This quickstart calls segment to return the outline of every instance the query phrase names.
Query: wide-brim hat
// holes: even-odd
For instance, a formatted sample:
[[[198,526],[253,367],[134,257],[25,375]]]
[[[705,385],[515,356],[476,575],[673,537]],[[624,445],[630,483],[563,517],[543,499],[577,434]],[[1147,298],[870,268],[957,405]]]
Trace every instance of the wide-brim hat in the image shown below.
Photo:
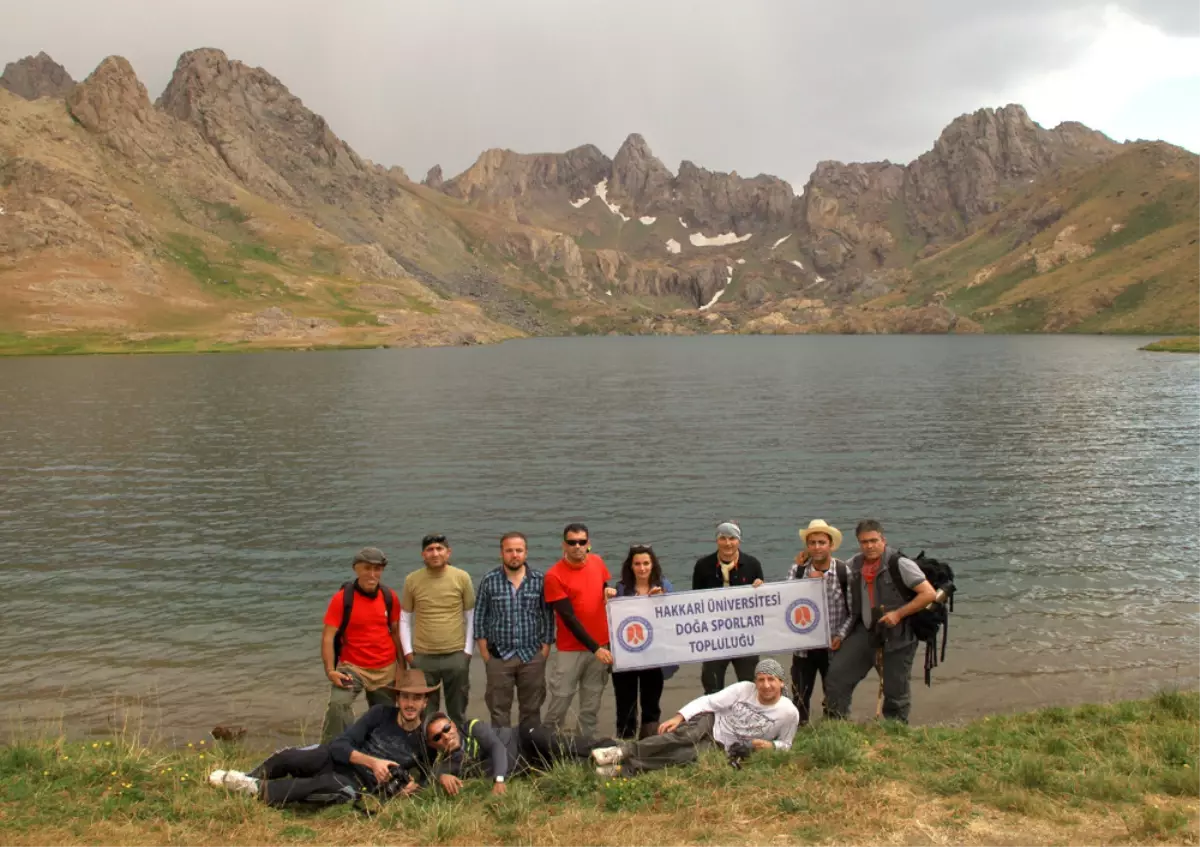
[[[829,525],[822,519],[815,519],[810,522],[808,526],[799,530],[799,536],[806,544],[808,535],[816,532],[823,533],[829,536],[831,540],[831,550],[836,550],[841,545],[842,539],[842,533],[836,528]]]
[[[428,694],[438,690],[438,686],[429,686],[423,671],[411,668],[403,671],[398,677],[397,681],[391,685],[381,686],[379,690],[385,691],[396,697],[400,692],[414,694]]]

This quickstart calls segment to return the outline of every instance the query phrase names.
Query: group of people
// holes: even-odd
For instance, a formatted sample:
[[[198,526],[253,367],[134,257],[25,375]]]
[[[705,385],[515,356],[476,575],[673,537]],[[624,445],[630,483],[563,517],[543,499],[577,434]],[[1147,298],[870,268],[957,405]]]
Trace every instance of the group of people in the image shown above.
[[[776,660],[754,655],[702,663],[703,694],[661,721],[661,692],[676,667],[613,671],[605,604],[615,597],[668,593],[674,590],[650,545],[630,546],[615,581],[602,557],[592,552],[588,526],[571,522],[562,533],[562,558],[543,573],[527,563],[528,539],[517,531],[500,538],[500,565],[474,584],[467,573],[451,564],[452,550],[445,535],[426,535],[420,544],[424,566],[408,574],[399,595],[381,583],[388,559],[378,548],[366,547],[353,558],[354,577],[333,595],[325,613],[320,653],[331,688],[320,745],[281,750],[250,772],[214,771],[213,784],[247,791],[272,804],[373,794],[385,797],[412,794],[431,782],[456,795],[464,779],[485,775],[501,794],[507,778],[561,759],[590,760],[600,775],[632,774],[695,760],[699,748],[718,744],[735,763],[756,749],[788,749],[799,726],[809,723],[816,676],[822,677],[827,718],[846,717],[855,688],[874,666],[880,674],[885,717],[907,722],[910,704],[910,673],[918,644],[905,620],[934,600],[934,591],[917,564],[888,548],[880,523],[865,519],[855,528],[860,552],[846,562],[833,556],[843,540],[841,532],[818,518],[798,532],[804,544],[787,578],[823,579],[830,625],[830,647],[797,652],[792,661],[792,699],[787,698],[785,671]],[[716,527],[716,551],[695,561],[692,590],[763,585],[765,573],[759,560],[741,550],[742,529],[730,520]],[[487,672],[484,698],[489,720],[467,720],[470,661],[477,651]],[[616,703],[615,739],[597,737],[598,713],[610,675]],[[355,722],[351,707],[361,692],[371,708]],[[567,733],[566,717],[577,698],[578,731]],[[724,684],[731,663],[738,682]],[[514,700],[518,711],[517,728],[511,727]]]

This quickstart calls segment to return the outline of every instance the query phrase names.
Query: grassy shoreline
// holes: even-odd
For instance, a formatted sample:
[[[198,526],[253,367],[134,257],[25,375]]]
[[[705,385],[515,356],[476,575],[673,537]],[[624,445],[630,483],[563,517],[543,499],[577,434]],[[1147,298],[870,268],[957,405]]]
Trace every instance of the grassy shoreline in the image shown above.
[[[1191,353],[1200,353],[1200,336],[1185,336],[1164,338],[1141,347],[1140,350],[1154,352]]]
[[[629,780],[601,780],[581,766],[562,767],[535,778],[515,780],[504,798],[493,798],[480,780],[455,799],[430,792],[411,801],[397,800],[368,815],[345,806],[313,811],[279,811],[208,786],[204,776],[215,767],[249,768],[267,753],[203,739],[170,750],[117,737],[80,743],[51,738],[17,739],[0,749],[0,844],[247,844],[372,843],[431,844],[1015,843],[1199,843],[1200,787],[1200,694],[1162,691],[1152,699],[991,717],[958,727],[907,727],[886,723],[824,723],[799,733],[791,754],[756,754],[741,771],[730,768],[719,753],[707,754],[697,767],[672,769]]]

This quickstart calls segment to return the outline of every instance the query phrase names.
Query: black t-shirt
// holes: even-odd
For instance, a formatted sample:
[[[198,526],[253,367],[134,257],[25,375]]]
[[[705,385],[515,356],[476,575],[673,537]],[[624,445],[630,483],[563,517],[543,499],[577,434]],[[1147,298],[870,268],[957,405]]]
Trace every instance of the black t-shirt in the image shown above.
[[[426,762],[424,755],[425,748],[422,727],[406,731],[398,722],[399,708],[380,704],[372,707],[357,721],[341,735],[329,744],[331,758],[339,765],[352,770],[364,786],[371,788],[377,783],[369,767],[350,764],[350,755],[355,750],[372,757],[394,761],[407,772],[417,769],[416,779],[423,784]]]

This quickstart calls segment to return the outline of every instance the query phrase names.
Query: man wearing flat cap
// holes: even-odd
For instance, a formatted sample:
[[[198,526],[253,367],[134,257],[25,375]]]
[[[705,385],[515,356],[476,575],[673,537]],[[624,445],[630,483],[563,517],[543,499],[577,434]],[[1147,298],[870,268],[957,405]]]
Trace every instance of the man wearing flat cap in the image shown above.
[[[764,581],[762,566],[758,559],[742,552],[740,546],[742,532],[738,524],[730,521],[720,523],[716,530],[716,551],[697,560],[694,567],[692,589],[697,590],[749,585],[760,586]],[[755,668],[759,657],[754,655],[702,662],[701,678],[704,694],[713,694],[724,689],[727,667],[732,662],[738,681],[753,681]]]
[[[401,604],[395,592],[380,582],[388,560],[379,548],[365,547],[357,553],[352,564],[356,579],[347,583],[333,595],[325,613],[321,649],[324,671],[332,686],[322,732],[322,741],[326,743],[342,733],[354,720],[352,706],[359,693],[365,693],[368,705],[391,704],[393,697],[382,689],[394,683],[401,668],[399,626]]]

